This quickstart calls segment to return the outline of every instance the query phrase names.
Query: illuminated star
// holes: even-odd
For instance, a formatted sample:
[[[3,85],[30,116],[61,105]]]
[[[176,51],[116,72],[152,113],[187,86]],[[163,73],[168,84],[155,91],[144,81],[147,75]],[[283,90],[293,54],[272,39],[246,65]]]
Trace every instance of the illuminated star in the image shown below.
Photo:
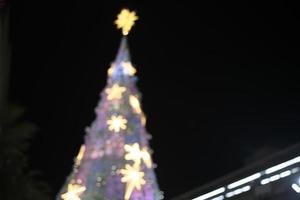
[[[133,143],[135,144],[131,145],[126,144],[124,147],[124,148],[127,153],[125,155],[125,159],[128,160],[132,160],[139,165],[141,161],[142,156],[142,152],[141,151],[138,143]]]
[[[116,24],[118,29],[122,29],[122,34],[124,35],[128,35],[129,32],[134,24],[134,23],[138,18],[136,14],[137,13],[133,11],[131,12],[130,10],[126,9],[122,9],[119,15],[118,14],[116,21],[115,19],[115,24]]]
[[[145,173],[140,171],[139,167],[135,166],[137,165],[132,166],[127,164],[125,165],[125,169],[121,169],[120,172],[123,176],[120,180],[124,183],[126,183],[126,189],[124,198],[125,200],[129,200],[130,197],[134,189],[140,190],[142,185],[144,185],[146,182],[144,178]]]
[[[132,106],[135,112],[140,114],[142,111],[140,105],[140,103],[137,97],[133,95],[130,95],[129,100],[130,105]]]
[[[113,115],[111,118],[112,119],[107,120],[108,128],[110,131],[119,132],[120,132],[121,129],[126,129],[127,120],[120,115],[118,116]]]
[[[132,66],[131,62],[127,61],[129,62],[122,62],[122,65],[125,71],[125,73],[126,73],[132,76],[136,73],[136,69]]]
[[[107,94],[107,99],[110,100],[117,99],[121,99],[122,97],[123,92],[127,91],[126,90],[126,88],[125,87],[121,87],[117,84],[114,84],[111,88],[107,88],[105,91]]]
[[[68,184],[68,189],[66,190],[69,190],[65,193],[61,195],[61,198],[65,200],[81,200],[81,198],[79,197],[86,189],[85,187],[78,184]]]
[[[135,165],[140,165],[142,159],[148,168],[150,168],[152,165],[151,157],[149,153],[146,148],[143,148],[141,151],[139,144],[137,143],[135,143],[131,145],[126,144],[124,147],[124,148],[127,153],[125,154],[125,158],[126,160],[130,160],[134,161]]]

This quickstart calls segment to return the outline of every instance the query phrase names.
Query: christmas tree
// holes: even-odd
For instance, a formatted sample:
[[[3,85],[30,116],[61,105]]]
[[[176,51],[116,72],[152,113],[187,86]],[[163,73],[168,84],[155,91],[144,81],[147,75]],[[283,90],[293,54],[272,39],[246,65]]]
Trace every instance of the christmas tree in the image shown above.
[[[93,122],[90,127],[86,129],[85,143],[81,147],[79,152],[75,160],[73,171],[58,195],[56,200],[155,200],[162,199],[162,194],[159,190],[154,171],[154,165],[151,158],[151,151],[147,144],[151,136],[146,132],[145,127],[146,120],[140,105],[140,94],[137,89],[135,84],[136,80],[136,70],[131,63],[129,51],[126,37],[137,18],[136,14],[126,9],[123,9],[115,22],[118,28],[122,30],[123,36],[119,50],[116,59],[108,70],[108,77],[107,84],[101,95],[101,100],[95,110],[96,114],[96,118]]]

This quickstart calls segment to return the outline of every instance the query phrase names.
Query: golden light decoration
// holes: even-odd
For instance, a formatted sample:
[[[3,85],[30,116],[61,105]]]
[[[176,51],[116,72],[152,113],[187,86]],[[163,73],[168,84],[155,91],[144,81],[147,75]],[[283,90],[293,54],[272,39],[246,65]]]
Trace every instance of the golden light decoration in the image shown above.
[[[123,68],[127,74],[130,74],[128,75],[133,76],[136,72],[136,70],[131,63],[132,62],[126,61],[128,62],[123,62],[121,63],[123,67]]]
[[[125,130],[127,128],[126,123],[127,125],[127,120],[121,115],[116,116],[114,115],[108,120],[107,121],[108,129],[111,130],[109,131],[120,132],[121,129]]]
[[[131,145],[126,144],[125,146],[124,144],[124,148],[127,153],[125,154],[125,158],[126,160],[130,160],[134,161],[135,166],[136,165],[140,165],[140,164],[142,160],[149,169],[152,165],[152,162],[151,157],[147,149],[146,148],[140,149],[140,147],[138,143],[135,143]]]
[[[144,185],[146,182],[144,178],[145,173],[140,171],[140,170],[139,166],[135,165],[131,166],[131,165],[126,164],[124,169],[121,169],[120,172],[123,175],[121,179],[121,182],[126,183],[126,187],[124,199],[127,200],[129,200],[132,193],[134,189],[140,190],[142,185]]]
[[[109,68],[107,72],[109,76],[111,76],[113,72],[113,67],[114,69],[115,65],[114,63],[112,64],[111,65]]]
[[[82,159],[85,152],[85,145],[82,145],[78,154],[76,158],[76,165],[79,165]]]
[[[115,24],[116,24],[118,29],[122,29],[122,34],[124,35],[128,35],[128,34],[135,22],[138,18],[138,15],[137,17],[136,12],[132,11],[132,12],[128,9],[122,9],[120,13],[118,15],[116,21],[115,19]]]
[[[81,200],[80,196],[86,189],[85,187],[79,184],[68,184],[67,192],[61,195],[61,198],[65,200]]]
[[[130,95],[129,100],[129,102],[132,107],[136,113],[140,114],[142,111],[140,105],[140,103],[137,97],[133,95]]]
[[[142,158],[145,164],[148,168],[151,168],[152,166],[152,160],[150,154],[146,148],[143,148],[142,151]]]
[[[144,127],[146,125],[146,121],[147,121],[146,117],[142,112],[141,118],[141,122]]]
[[[132,76],[136,73],[136,69],[133,66],[130,61],[125,61],[127,62],[121,62],[121,64],[123,68],[124,73],[128,74],[128,75]],[[113,71],[115,67],[115,63],[112,63],[110,67],[107,72],[110,77],[113,73]]]
[[[107,88],[105,91],[107,94],[107,99],[109,100],[120,99],[122,98],[122,94],[126,91],[126,88],[118,85],[119,84],[114,84],[111,88]]]
[[[139,165],[141,161],[142,156],[142,152],[141,151],[138,143],[134,143],[133,145],[127,145],[129,144],[124,145],[124,148],[127,153],[125,155],[125,159],[128,160],[133,160],[135,164],[138,164]]]

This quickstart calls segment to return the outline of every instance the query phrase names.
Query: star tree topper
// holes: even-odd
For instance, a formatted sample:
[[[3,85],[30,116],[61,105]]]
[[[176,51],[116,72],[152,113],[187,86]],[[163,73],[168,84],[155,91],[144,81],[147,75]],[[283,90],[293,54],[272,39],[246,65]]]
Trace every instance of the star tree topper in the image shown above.
[[[137,17],[136,12],[128,10],[129,9],[122,9],[118,16],[117,17],[116,21],[115,19],[115,24],[116,24],[118,29],[122,29],[122,33],[124,36],[128,34],[135,22],[138,18],[138,15]]]

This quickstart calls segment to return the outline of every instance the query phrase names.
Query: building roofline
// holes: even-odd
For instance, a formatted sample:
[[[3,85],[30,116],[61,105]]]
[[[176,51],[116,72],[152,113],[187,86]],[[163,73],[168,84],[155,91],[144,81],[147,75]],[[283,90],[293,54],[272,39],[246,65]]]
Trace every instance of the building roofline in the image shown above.
[[[197,195],[206,193],[217,189],[223,187],[228,184],[237,180],[241,177],[245,177],[256,173],[269,168],[277,164],[295,157],[300,155],[300,143],[298,143],[294,145],[281,151],[279,151],[269,156],[263,157],[265,158],[260,159],[254,163],[235,171],[217,179],[202,186],[195,188],[188,192],[177,197],[172,199],[173,200],[178,200],[190,198]]]

